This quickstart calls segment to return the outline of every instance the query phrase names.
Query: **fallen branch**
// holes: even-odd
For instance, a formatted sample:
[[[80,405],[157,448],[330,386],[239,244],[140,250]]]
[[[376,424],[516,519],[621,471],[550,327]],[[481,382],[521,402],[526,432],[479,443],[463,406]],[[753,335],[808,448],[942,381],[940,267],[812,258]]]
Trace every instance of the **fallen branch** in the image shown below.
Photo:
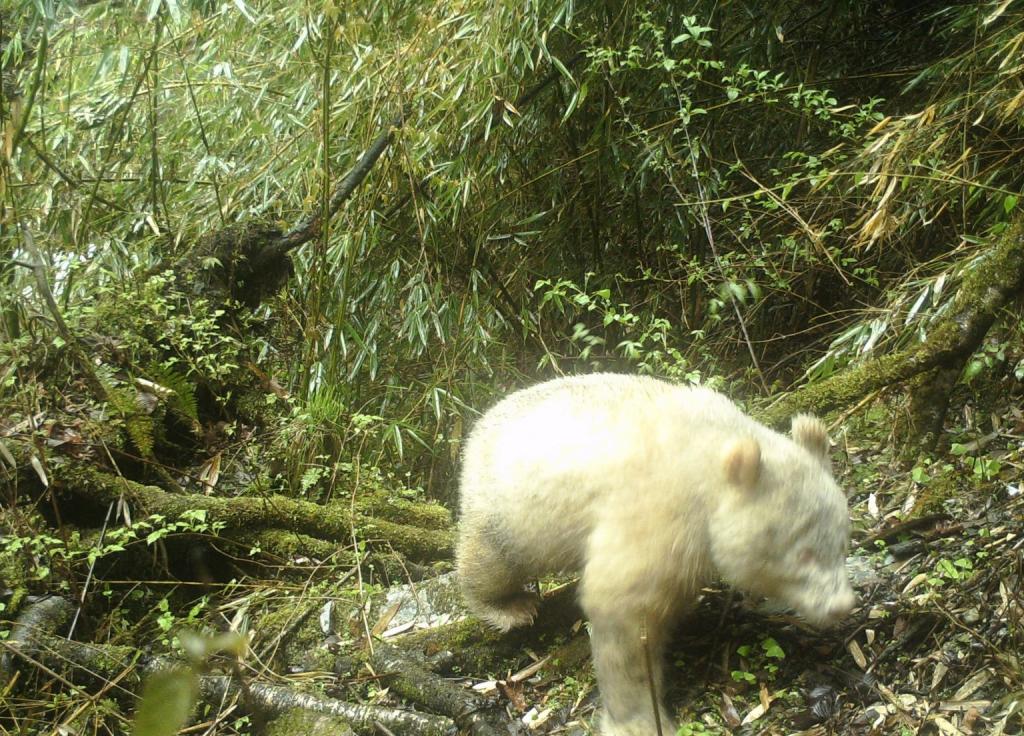
[[[281,714],[296,708],[309,712],[339,716],[351,724],[356,733],[379,735],[378,724],[394,734],[408,734],[412,736],[451,736],[458,730],[450,718],[383,706],[355,704],[315,694],[298,692],[285,686],[262,683],[248,683],[246,698],[250,707],[258,708],[269,715]],[[200,678],[200,692],[203,699],[214,704],[227,697],[240,697],[240,686],[233,678],[223,675],[207,675]]]
[[[404,115],[399,113],[377,137],[345,177],[339,182],[330,198],[327,209],[327,219],[331,218],[348,198],[362,182],[393,140],[395,130],[402,127]],[[251,264],[252,270],[257,270],[267,263],[273,262],[290,250],[307,242],[321,232],[323,212],[316,210],[281,237],[273,244],[252,258]]]
[[[3,691],[6,684],[14,674],[15,667],[14,660],[18,650],[32,647],[32,643],[36,637],[43,635],[52,635],[63,625],[69,621],[74,612],[74,606],[63,597],[49,596],[28,605],[17,619],[6,642],[8,648],[0,658],[0,691]]]
[[[490,720],[482,709],[486,706],[472,691],[456,686],[422,666],[413,658],[393,646],[379,645],[374,648],[371,662],[377,674],[387,674],[390,689],[408,701],[422,705],[429,710],[452,718],[459,729],[475,736],[497,736],[506,730]]]

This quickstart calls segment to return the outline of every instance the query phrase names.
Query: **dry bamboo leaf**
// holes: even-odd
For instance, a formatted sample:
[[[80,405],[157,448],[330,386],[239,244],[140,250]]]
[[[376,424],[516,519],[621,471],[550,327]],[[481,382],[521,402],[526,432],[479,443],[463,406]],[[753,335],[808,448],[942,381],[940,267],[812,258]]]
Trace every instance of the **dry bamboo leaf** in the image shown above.
[[[983,25],[989,25],[1001,16],[1013,1],[1014,0],[1003,0],[983,21]]]
[[[1024,89],[1022,89],[1012,98],[1003,104],[1001,112],[1001,117],[1003,121],[1015,116],[1016,112],[1024,105]]]
[[[884,146],[887,141],[894,135],[894,131],[888,131],[871,144],[865,151],[865,155],[872,155]]]
[[[945,712],[968,712],[974,710],[977,714],[985,710],[991,706],[991,700],[975,700],[957,701],[951,700],[949,701],[941,701],[938,706],[938,710]]]
[[[397,601],[386,609],[382,614],[371,630],[371,636],[379,637],[382,632],[386,630],[388,626],[400,609],[405,601],[402,599]]]
[[[969,678],[956,692],[953,697],[953,700],[965,700],[984,686],[992,679],[991,673],[987,670],[981,670]]]
[[[550,707],[539,711],[535,707],[526,714],[521,719],[523,723],[529,730],[534,730],[541,727],[550,718],[554,711]]]
[[[855,640],[851,639],[847,646],[849,652],[857,665],[864,671],[867,667],[867,662],[862,650]]]
[[[920,573],[908,582],[901,593],[905,595],[918,586],[927,580],[929,576],[928,573]]]
[[[30,458],[30,463],[44,487],[48,488],[49,484],[47,475],[43,467],[41,462],[35,454],[32,454]]]
[[[869,130],[866,134],[867,137],[873,136],[877,133],[883,128],[887,126],[892,120],[892,116],[886,116]]]
[[[946,736],[963,736],[963,732],[946,719],[940,716],[934,716],[928,720],[939,729],[939,731]]]
[[[763,705],[759,704],[752,709],[751,709],[741,721],[741,725],[747,725],[757,720],[763,716],[766,710]]]
[[[5,444],[0,440],[0,455],[8,464],[12,468],[16,468],[16,462],[13,456],[9,451]]]
[[[203,487],[204,493],[208,495],[213,491],[219,479],[219,475],[221,464],[222,453],[218,452],[204,463],[200,469],[199,474],[199,479]]]
[[[727,726],[731,729],[738,728],[741,724],[741,719],[732,700],[724,691],[722,694],[722,705],[720,709],[721,715]]]
[[[930,690],[935,690],[948,672],[948,667],[941,661],[936,663],[931,679]]]

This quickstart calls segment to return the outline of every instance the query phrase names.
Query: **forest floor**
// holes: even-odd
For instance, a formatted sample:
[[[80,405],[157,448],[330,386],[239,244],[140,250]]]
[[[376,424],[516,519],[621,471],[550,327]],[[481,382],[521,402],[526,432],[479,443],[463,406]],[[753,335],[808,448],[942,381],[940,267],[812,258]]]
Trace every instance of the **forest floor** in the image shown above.
[[[1020,657],[1024,649],[1022,578],[1024,574],[1024,500],[1019,483],[1022,434],[1010,429],[968,445],[955,445],[953,462],[908,473],[883,454],[846,447],[856,537],[848,565],[860,601],[852,616],[833,630],[817,631],[773,608],[720,589],[707,589],[697,612],[680,624],[670,659],[668,703],[681,716],[679,733],[802,734],[1017,734],[1024,725],[1024,692]],[[588,663],[575,675],[552,677],[546,673],[551,652],[538,642],[503,672],[474,672],[463,683],[487,694],[524,733],[587,733],[599,701]],[[564,636],[586,636],[580,620],[569,623]]]
[[[194,733],[326,733],[397,734],[589,733],[597,719],[599,696],[591,668],[586,624],[574,601],[573,581],[544,582],[545,601],[535,626],[500,635],[465,615],[448,561],[417,565],[408,525],[427,524],[431,540],[450,545],[443,508],[414,501],[388,502],[393,521],[375,526],[386,550],[361,545],[322,559],[297,551],[278,566],[255,567],[240,551],[235,559],[207,556],[199,542],[219,539],[233,523],[259,523],[250,508],[208,498],[203,509],[146,546],[151,571],[175,569],[178,579],[138,576],[138,541],[126,564],[107,540],[109,566],[97,565],[81,599],[69,588],[26,597],[8,618],[18,621],[0,644],[0,727],[4,732],[127,733],[143,679],[189,660],[194,684],[184,710]],[[848,567],[860,601],[850,618],[831,630],[817,631],[772,606],[717,587],[707,587],[695,613],[681,621],[669,656],[666,701],[680,720],[679,734],[1019,734],[1024,726],[1024,594],[1024,497],[1020,485],[1024,424],[1011,409],[991,433],[962,431],[946,459],[907,468],[873,439],[858,447],[849,436],[839,447],[840,482],[849,490],[854,532]],[[344,520],[309,519],[310,533],[354,529],[382,507],[378,488]],[[185,633],[190,630],[240,633],[246,645],[196,644]],[[16,512],[6,510],[2,542],[13,550]],[[158,488],[126,486],[138,503]],[[307,506],[270,505],[301,517]],[[406,555],[386,552],[387,545],[409,544]],[[12,605],[11,590],[0,584],[0,602]],[[189,507],[200,500],[168,494]],[[195,581],[186,585],[181,573],[191,570]],[[294,537],[309,550],[308,534]]]

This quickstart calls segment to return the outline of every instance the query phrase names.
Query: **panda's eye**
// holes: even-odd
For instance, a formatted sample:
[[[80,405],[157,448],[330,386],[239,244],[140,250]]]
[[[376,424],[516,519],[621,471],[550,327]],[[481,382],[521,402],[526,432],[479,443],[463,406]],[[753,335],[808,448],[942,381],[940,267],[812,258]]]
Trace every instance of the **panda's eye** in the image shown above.
[[[816,556],[814,550],[808,547],[800,550],[798,554],[798,564],[805,566],[812,564],[815,560]]]

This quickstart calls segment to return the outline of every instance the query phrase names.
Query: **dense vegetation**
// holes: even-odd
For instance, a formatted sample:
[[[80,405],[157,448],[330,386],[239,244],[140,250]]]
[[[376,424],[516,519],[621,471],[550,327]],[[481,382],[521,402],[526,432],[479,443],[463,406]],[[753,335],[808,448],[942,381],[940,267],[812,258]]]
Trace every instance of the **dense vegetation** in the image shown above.
[[[874,571],[859,621],[832,643],[876,651],[871,673],[829,685],[838,703],[883,702],[881,733],[943,728],[925,696],[972,703],[941,716],[950,728],[1021,729],[1021,556],[1019,541],[1023,358],[1019,296],[1024,285],[1024,6],[1019,2],[591,2],[564,0],[281,4],[35,0],[0,3],[0,168],[0,694],[4,727],[120,733],[130,729],[137,679],[191,656],[211,729],[246,732],[264,725],[252,698],[301,669],[289,686],[376,704],[417,701],[412,688],[382,680],[390,648],[372,646],[391,621],[375,607],[381,585],[432,576],[451,556],[450,516],[460,440],[478,412],[509,389],[555,375],[604,369],[644,373],[719,387],[774,425],[796,410],[825,412],[837,434],[861,559]],[[685,650],[708,665],[680,670],[693,732],[734,727],[732,705],[798,699],[799,663],[780,673],[766,622],[745,615],[753,646],[729,647],[722,666],[703,646]],[[476,679],[507,675],[539,639],[499,640],[464,622],[429,646],[469,653],[448,672]],[[527,698],[518,679],[500,690],[510,712],[543,700],[566,721],[587,694],[587,672],[562,641],[561,663]],[[865,708],[811,707],[818,720],[844,732],[867,732]],[[239,632],[246,643],[189,639],[184,630]],[[887,544],[913,544],[910,569],[888,554]],[[775,706],[776,727],[792,732],[789,712]],[[219,646],[231,650],[228,666],[210,659]],[[913,669],[930,657],[946,671]],[[568,637],[556,616],[545,630]]]

